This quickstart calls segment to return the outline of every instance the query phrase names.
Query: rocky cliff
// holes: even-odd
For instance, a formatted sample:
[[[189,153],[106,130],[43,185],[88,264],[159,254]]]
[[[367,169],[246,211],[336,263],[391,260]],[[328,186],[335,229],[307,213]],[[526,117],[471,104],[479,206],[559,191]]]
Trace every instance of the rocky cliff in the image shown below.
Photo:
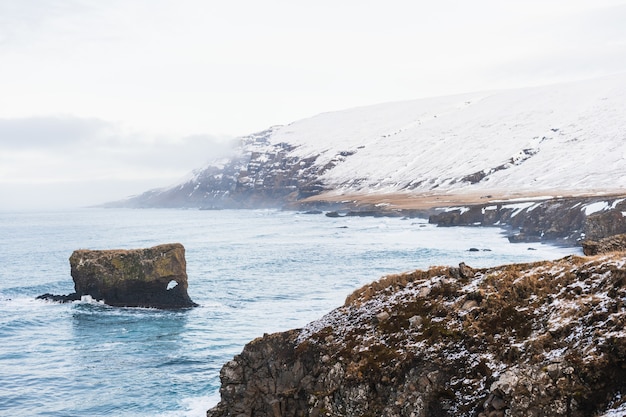
[[[626,414],[626,404],[623,398],[626,388],[626,252],[614,252],[596,257],[568,257],[560,260],[477,269],[462,264],[457,267],[435,267],[428,270],[388,276],[356,291],[348,297],[345,304],[302,329],[264,336],[249,343],[221,372],[221,402],[206,414],[210,417],[241,416],[452,416],[614,416]]]
[[[626,233],[626,198],[608,197],[582,197],[554,198],[538,201],[502,202],[441,209],[429,217],[429,222],[441,226],[506,226],[512,229],[509,240],[513,242],[534,241],[559,241],[569,244],[579,244],[583,239],[595,240],[618,234]]]

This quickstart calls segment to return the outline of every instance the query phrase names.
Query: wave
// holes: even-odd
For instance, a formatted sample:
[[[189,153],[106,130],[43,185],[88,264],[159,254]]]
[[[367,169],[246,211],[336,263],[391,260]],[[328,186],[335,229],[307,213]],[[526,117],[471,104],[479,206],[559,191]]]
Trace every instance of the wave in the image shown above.
[[[180,400],[180,410],[164,412],[160,414],[156,414],[156,417],[196,417],[205,415],[207,410],[215,406],[219,402],[220,398],[219,392],[217,391],[210,395],[184,398]]]

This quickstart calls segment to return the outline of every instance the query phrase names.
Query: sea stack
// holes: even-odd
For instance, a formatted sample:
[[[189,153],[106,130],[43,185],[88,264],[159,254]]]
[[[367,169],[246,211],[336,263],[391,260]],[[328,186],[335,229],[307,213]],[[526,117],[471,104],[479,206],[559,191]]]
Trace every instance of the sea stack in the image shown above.
[[[181,243],[171,243],[143,249],[121,250],[75,250],[70,258],[71,273],[75,286],[75,293],[67,296],[52,296],[48,294],[39,297],[59,301],[72,301],[86,295],[112,306],[160,308],[164,309],[187,308],[197,306],[190,298],[187,292],[188,280],[186,270],[185,249]]]

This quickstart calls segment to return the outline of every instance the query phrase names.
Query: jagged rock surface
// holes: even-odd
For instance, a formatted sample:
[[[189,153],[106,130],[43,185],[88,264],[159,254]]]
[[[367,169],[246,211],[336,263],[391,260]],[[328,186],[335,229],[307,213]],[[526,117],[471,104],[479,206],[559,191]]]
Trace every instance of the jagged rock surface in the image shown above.
[[[594,416],[626,407],[622,396],[626,389],[626,254],[622,252],[591,258],[571,256],[554,262],[540,262],[474,270],[463,264],[456,268],[439,267],[386,277],[353,293],[344,305],[302,329],[264,336],[249,343],[242,352],[224,366],[221,372],[221,402],[206,414],[210,417],[243,416],[410,416],[414,417],[463,416]]]
[[[75,293],[65,296],[47,294],[37,297],[54,301],[72,301],[88,295],[109,305],[116,306],[166,308],[184,308],[198,306],[190,298],[187,292],[188,282],[186,271],[185,248],[179,243],[171,243],[144,249],[120,250],[75,250],[70,257],[71,274],[75,285]]]

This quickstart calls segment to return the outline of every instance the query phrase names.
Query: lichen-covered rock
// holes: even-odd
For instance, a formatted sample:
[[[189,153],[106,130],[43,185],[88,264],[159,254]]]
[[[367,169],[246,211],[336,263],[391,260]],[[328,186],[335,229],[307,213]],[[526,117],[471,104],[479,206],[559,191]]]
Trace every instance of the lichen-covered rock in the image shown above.
[[[75,292],[80,295],[89,295],[95,299],[102,300],[107,304],[117,306],[168,308],[178,308],[191,307],[196,305],[187,294],[188,283],[184,246],[178,243],[171,243],[144,249],[122,250],[75,250],[70,258],[71,274],[75,283]]]
[[[626,252],[588,258],[572,256],[556,261],[477,269],[462,265],[458,268],[436,267],[429,270],[389,276],[360,289],[348,297],[344,305],[302,329],[264,336],[250,343],[221,370],[221,402],[206,414],[210,417],[243,416],[371,416],[454,417],[537,416],[589,417],[624,409],[626,383]]]
[[[65,296],[57,296],[48,294],[38,297],[55,301],[72,301],[88,295],[109,305],[116,306],[166,308],[184,308],[196,306],[187,293],[188,284],[184,246],[178,243],[171,243],[144,249],[120,250],[75,250],[70,258],[71,273],[75,286],[75,293]]]

